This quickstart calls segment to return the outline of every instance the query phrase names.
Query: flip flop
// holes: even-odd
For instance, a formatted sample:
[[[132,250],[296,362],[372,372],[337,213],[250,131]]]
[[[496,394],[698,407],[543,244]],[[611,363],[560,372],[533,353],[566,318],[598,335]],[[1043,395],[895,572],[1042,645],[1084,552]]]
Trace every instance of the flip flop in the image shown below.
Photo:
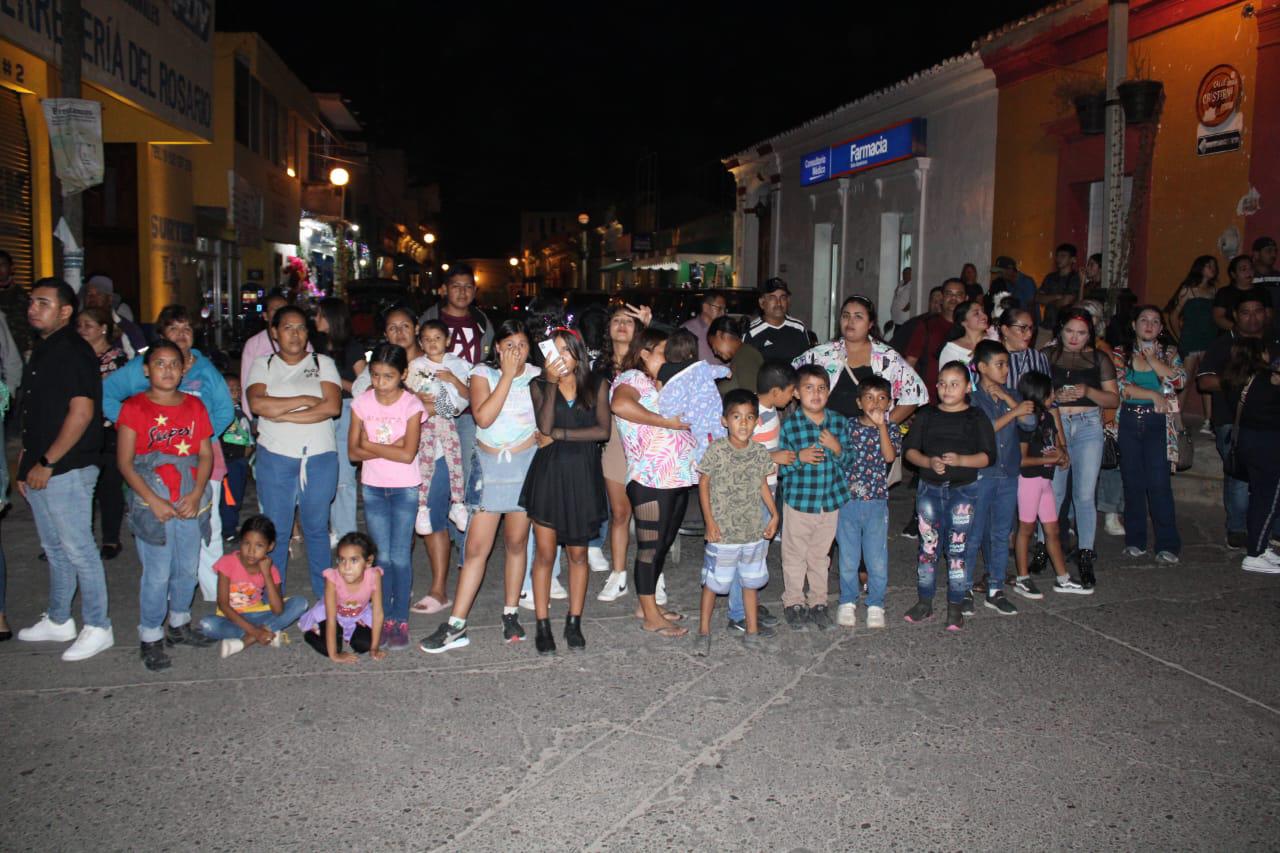
[[[410,608],[412,612],[420,614],[433,614],[441,611],[452,604],[451,600],[440,601],[430,594],[422,598]]]
[[[655,634],[662,637],[671,639],[680,638],[687,636],[689,630],[675,626],[666,626],[656,629],[651,629],[642,625],[642,629],[647,632]]]

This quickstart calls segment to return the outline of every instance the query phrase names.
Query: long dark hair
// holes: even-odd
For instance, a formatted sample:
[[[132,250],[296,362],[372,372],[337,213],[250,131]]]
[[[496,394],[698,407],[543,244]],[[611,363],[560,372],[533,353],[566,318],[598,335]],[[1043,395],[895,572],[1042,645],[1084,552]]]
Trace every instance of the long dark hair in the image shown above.
[[[1048,375],[1038,371],[1028,371],[1019,378],[1017,389],[1022,398],[1032,402],[1037,414],[1042,414],[1047,411],[1048,405],[1047,401],[1052,392],[1052,380]]]
[[[964,321],[967,314],[974,306],[981,308],[986,314],[986,309],[981,299],[967,299],[957,304],[953,312],[952,327],[946,337],[943,347],[940,347],[936,355],[940,355],[947,342],[958,340],[964,337],[966,330],[964,326]]]
[[[1233,394],[1241,392],[1251,379],[1263,369],[1265,352],[1261,339],[1237,337],[1232,342],[1228,361],[1220,374],[1222,385]]]
[[[1164,316],[1156,305],[1150,303],[1135,306],[1130,313],[1129,322],[1123,324],[1119,330],[1122,334],[1121,344],[1124,352],[1124,362],[1127,368],[1131,363],[1136,349],[1137,335],[1135,325],[1140,316],[1145,312],[1150,311],[1155,313],[1161,320],[1161,330],[1155,342],[1162,346],[1170,346],[1173,342],[1165,325]]]
[[[641,353],[646,350],[653,350],[668,339],[668,334],[664,331],[651,327],[645,329],[634,336],[629,350],[622,366],[623,371],[638,369],[644,372],[644,367],[640,357]]]
[[[490,367],[500,370],[500,355],[499,344],[514,335],[524,335],[531,345],[529,349],[533,349],[532,340],[524,323],[519,318],[509,318],[498,325],[495,330],[493,342],[489,355],[484,363]]]
[[[553,329],[548,339],[552,341],[563,340],[569,353],[576,361],[574,372],[577,388],[577,403],[590,408],[596,404],[596,390],[597,382],[592,381],[589,353],[579,335],[572,330],[565,328]],[[542,357],[539,349],[536,358],[541,362]],[[551,385],[550,377],[545,376]]]
[[[1054,332],[1055,341],[1054,345],[1065,351],[1062,344],[1061,335],[1067,323],[1073,320],[1079,320],[1085,323],[1089,331],[1089,339],[1085,349],[1094,349],[1096,340],[1095,325],[1093,315],[1087,308],[1073,306],[1060,313],[1058,317]]]
[[[1189,271],[1180,284],[1175,290],[1164,308],[1165,316],[1171,316],[1182,293],[1186,290],[1199,287],[1203,279],[1203,269],[1212,262],[1217,267],[1217,259],[1211,255],[1201,255],[1196,258],[1191,265]],[[1217,282],[1217,274],[1210,281],[1216,288]]]
[[[324,316],[329,330],[326,334],[327,347],[330,355],[341,352],[351,338],[351,317],[349,307],[345,301],[336,297],[327,297],[317,302],[317,315]]]
[[[376,364],[384,364],[403,374],[407,371],[408,363],[406,350],[401,346],[387,342],[383,342],[376,345],[369,356],[368,363],[369,368]]]
[[[608,314],[599,363],[602,374],[612,381],[618,371],[615,367],[616,354],[614,350],[614,345],[608,330],[613,318],[620,314],[630,317],[634,324],[633,343],[646,328],[643,322],[628,313],[626,304],[615,306]],[[622,361],[625,362],[631,350],[622,354]]]
[[[875,341],[883,341],[878,324],[878,318],[876,306],[871,299],[860,294],[855,294],[846,298],[840,306],[840,315],[851,304],[859,304],[867,311],[870,324],[868,337]]]

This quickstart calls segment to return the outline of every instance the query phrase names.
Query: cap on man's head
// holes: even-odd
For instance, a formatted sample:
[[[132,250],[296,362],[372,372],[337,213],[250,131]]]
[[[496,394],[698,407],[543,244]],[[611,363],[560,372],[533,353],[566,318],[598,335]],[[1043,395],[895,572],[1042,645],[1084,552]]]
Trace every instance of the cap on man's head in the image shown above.
[[[767,279],[761,286],[760,291],[761,295],[766,295],[778,291],[782,291],[790,295],[789,287],[785,280],[775,277]]]
[[[104,275],[94,275],[89,278],[85,286],[91,290],[95,290],[107,294],[114,294],[114,287],[112,279]]]
[[[1012,258],[1008,256],[998,256],[990,272],[1001,272],[1007,270],[1016,270],[1017,266],[1016,261]]]
[[[1255,239],[1252,244],[1252,252],[1258,252],[1270,247],[1277,247],[1277,241],[1273,238],[1269,236],[1262,236]]]

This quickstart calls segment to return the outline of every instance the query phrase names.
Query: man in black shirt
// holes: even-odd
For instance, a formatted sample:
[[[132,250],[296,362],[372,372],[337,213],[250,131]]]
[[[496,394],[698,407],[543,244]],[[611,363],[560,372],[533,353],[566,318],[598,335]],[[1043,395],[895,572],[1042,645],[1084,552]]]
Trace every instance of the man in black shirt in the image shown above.
[[[48,278],[37,281],[31,291],[27,317],[38,338],[23,375],[22,446],[17,475],[19,489],[31,506],[41,544],[47,557],[50,579],[49,608],[38,623],[19,632],[19,640],[37,642],[74,642],[61,656],[66,661],[85,660],[114,645],[114,639],[108,611],[104,568],[92,532],[92,499],[99,472],[96,464],[103,444],[101,386],[97,356],[70,324],[78,302],[74,291],[62,280]],[[80,592],[84,626],[78,635],[70,609],[78,584]]]
[[[1263,236],[1256,239],[1252,245],[1253,285],[1267,291],[1272,307],[1273,331],[1280,332],[1280,279],[1280,269],[1276,268],[1277,250],[1277,241],[1271,237]]]
[[[1043,307],[1043,326],[1051,330],[1055,328],[1058,314],[1076,302],[1080,295],[1081,285],[1079,274],[1076,270],[1077,250],[1073,244],[1065,243],[1057,247],[1055,254],[1055,271],[1045,277],[1036,296],[1036,302]]]
[[[1227,267],[1230,283],[1216,292],[1213,304],[1213,316],[1215,324],[1221,329],[1229,331],[1233,328],[1233,319],[1236,306],[1246,293],[1261,300],[1266,309],[1267,321],[1271,319],[1274,307],[1270,294],[1264,289],[1255,285],[1252,259],[1247,255],[1238,255],[1230,260]]]
[[[816,339],[800,320],[788,314],[790,295],[788,283],[779,278],[770,278],[761,287],[759,301],[761,317],[752,323],[745,336],[745,342],[755,347],[765,359],[781,360],[791,363],[807,350],[816,344]]]
[[[1258,287],[1241,292],[1234,309],[1234,329],[1216,339],[1209,347],[1201,361],[1197,380],[1199,391],[1212,394],[1211,421],[1219,454],[1225,460],[1231,440],[1239,397],[1236,393],[1229,396],[1222,387],[1220,374],[1230,360],[1231,345],[1237,337],[1262,339],[1271,360],[1280,357],[1280,341],[1268,331],[1267,321],[1268,305],[1265,292]],[[1248,482],[1224,476],[1223,499],[1226,515],[1227,541],[1229,548],[1243,548],[1246,542],[1246,515],[1248,504]]]

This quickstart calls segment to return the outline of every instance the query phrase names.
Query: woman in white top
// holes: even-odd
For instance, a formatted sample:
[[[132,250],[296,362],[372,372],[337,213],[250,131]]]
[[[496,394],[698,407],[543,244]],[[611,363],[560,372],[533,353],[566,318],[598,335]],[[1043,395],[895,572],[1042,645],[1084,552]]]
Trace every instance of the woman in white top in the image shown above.
[[[259,418],[255,478],[263,510],[280,531],[290,531],[297,508],[307,554],[312,593],[318,600],[324,593],[323,571],[329,566],[328,519],[337,488],[338,458],[333,422],[342,413],[341,380],[334,362],[327,356],[307,352],[308,338],[307,318],[302,309],[291,305],[280,308],[273,318],[270,333],[279,351],[256,359],[251,367],[246,392],[251,411]],[[280,573],[283,590],[288,562],[289,536],[279,535],[271,556]]]
[[[953,361],[959,361],[968,366],[972,360],[974,350],[980,342],[988,337],[989,318],[980,300],[970,300],[958,304],[954,312],[954,327],[947,342],[940,351],[938,362],[940,371],[942,367]]]

